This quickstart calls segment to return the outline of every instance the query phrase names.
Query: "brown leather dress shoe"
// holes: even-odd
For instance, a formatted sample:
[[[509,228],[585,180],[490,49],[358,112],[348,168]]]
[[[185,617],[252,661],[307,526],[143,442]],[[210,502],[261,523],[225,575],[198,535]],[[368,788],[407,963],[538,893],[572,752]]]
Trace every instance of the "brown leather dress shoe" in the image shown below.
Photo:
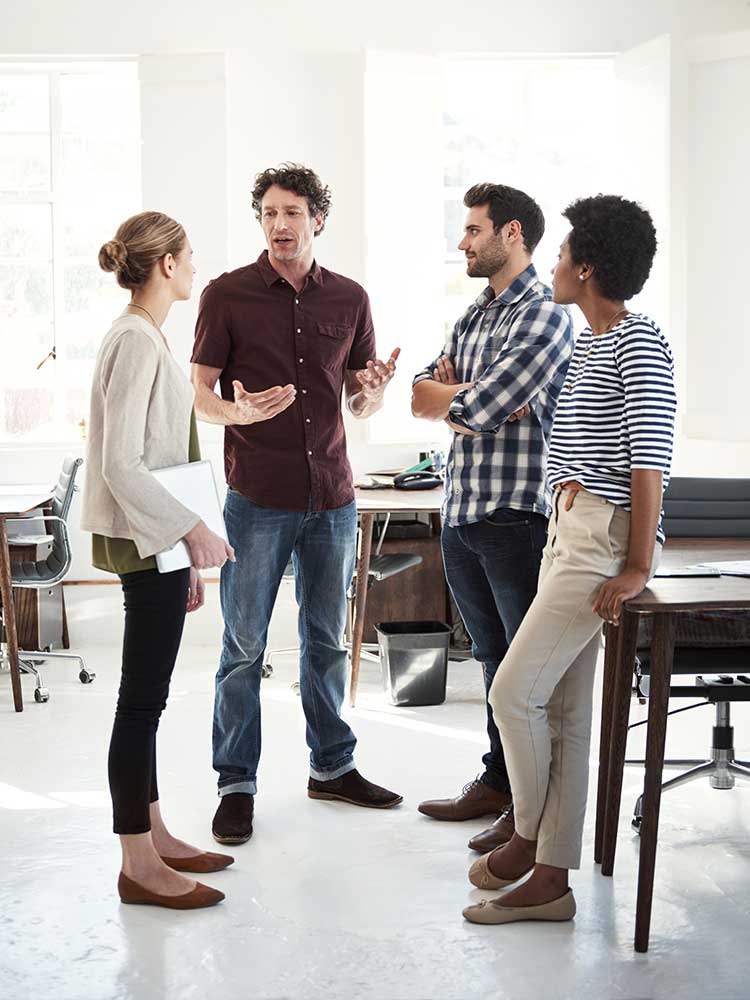
[[[401,795],[369,782],[354,769],[335,779],[322,781],[310,778],[308,784],[308,797],[315,799],[342,801],[351,804],[366,807],[384,809],[391,808],[401,803],[404,799]]]
[[[184,858],[173,858],[161,856],[161,860],[169,867],[177,871],[203,874],[216,872],[224,869],[233,864],[235,859],[228,855],[211,852],[203,852],[203,853]]]
[[[512,805],[500,815],[490,827],[470,839],[467,847],[481,853],[487,853],[509,842],[515,831],[513,807]]]
[[[230,793],[221,797],[219,806],[214,816],[212,826],[212,833],[215,840],[223,844],[243,844],[253,835],[254,795],[246,793]]]
[[[462,821],[490,815],[497,816],[511,804],[512,798],[510,794],[494,790],[478,778],[466,785],[460,795],[452,799],[430,800],[420,803],[418,807],[419,812],[434,819],[449,821]]]
[[[160,906],[164,908],[184,910],[209,907],[221,902],[225,897],[224,893],[198,882],[192,890],[186,893],[175,896],[162,895],[154,893],[130,879],[121,872],[118,881],[118,891],[122,903]]]

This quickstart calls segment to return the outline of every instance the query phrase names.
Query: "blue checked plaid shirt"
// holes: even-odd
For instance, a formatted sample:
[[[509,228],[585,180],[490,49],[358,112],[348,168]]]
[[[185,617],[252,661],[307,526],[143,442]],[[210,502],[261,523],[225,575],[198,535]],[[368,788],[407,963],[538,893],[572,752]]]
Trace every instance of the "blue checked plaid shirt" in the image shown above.
[[[473,386],[456,394],[449,411],[449,420],[480,434],[476,435],[454,434],[447,463],[443,517],[451,527],[479,521],[502,506],[549,515],[551,495],[546,476],[546,461],[553,416],[573,347],[573,325],[567,309],[551,301],[551,290],[540,281],[532,264],[497,298],[489,285],[455,325],[442,353],[450,357],[459,382],[474,382]],[[527,403],[531,406],[531,415],[508,424],[510,414]],[[433,377],[437,359],[416,376],[413,383]]]

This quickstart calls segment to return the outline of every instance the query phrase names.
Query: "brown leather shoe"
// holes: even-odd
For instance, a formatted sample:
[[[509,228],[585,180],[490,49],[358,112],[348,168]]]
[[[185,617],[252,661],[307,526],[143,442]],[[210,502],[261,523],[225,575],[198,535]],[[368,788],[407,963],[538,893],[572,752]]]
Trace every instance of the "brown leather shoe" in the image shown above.
[[[467,847],[481,853],[487,853],[509,842],[515,831],[513,807],[512,805],[500,815],[490,827],[470,839]]]
[[[190,892],[174,896],[162,895],[154,893],[130,879],[121,872],[118,881],[118,891],[122,903],[160,906],[164,908],[184,910],[202,908],[212,906],[225,899],[225,894],[199,882],[195,886]]]
[[[342,801],[351,804],[365,807],[382,809],[391,808],[401,803],[404,799],[401,795],[369,782],[354,769],[335,779],[326,781],[321,781],[310,778],[308,784],[308,797],[315,799]]]
[[[228,855],[211,852],[203,852],[203,853],[184,858],[172,858],[161,856],[161,860],[168,866],[174,870],[184,872],[205,874],[220,871],[233,864],[235,859]]]
[[[419,812],[434,819],[449,821],[462,821],[487,816],[497,816],[511,804],[512,798],[510,794],[496,791],[478,778],[467,784],[460,795],[452,799],[430,800],[420,803],[418,807]]]
[[[253,829],[254,795],[247,793],[228,793],[220,798],[220,804],[214,816],[212,826],[212,832],[214,839],[223,844],[243,844],[252,836]]]

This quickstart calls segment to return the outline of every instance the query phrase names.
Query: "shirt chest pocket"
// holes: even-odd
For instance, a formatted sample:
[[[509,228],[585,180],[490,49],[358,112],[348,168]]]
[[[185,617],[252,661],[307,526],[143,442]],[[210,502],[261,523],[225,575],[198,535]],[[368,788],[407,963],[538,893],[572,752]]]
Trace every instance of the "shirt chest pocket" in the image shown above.
[[[330,371],[335,372],[343,368],[350,351],[353,334],[353,328],[348,324],[317,323],[317,348],[320,362],[322,366]]]

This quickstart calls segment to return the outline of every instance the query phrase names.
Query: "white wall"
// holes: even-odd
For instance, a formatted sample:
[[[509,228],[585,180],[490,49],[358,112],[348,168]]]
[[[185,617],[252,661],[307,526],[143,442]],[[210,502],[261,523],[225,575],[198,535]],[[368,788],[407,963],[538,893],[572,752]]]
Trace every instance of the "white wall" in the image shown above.
[[[377,8],[350,0],[307,4],[293,0],[272,5],[237,1],[190,5],[172,0],[103,6],[98,0],[79,0],[74,6],[46,0],[4,3],[0,56],[138,55],[143,88],[145,198],[185,220],[197,252],[197,290],[214,274],[252,259],[263,246],[248,203],[253,173],[285,158],[311,163],[332,187],[335,207],[318,252],[322,262],[361,281],[366,277],[364,97],[366,50],[489,52],[621,52],[661,34],[671,34],[680,53],[683,40],[707,32],[726,32],[750,27],[750,9],[741,0],[634,0],[628,3],[578,0],[574,11],[554,0],[540,0],[533,7],[513,2],[434,0],[382,0]],[[687,209],[686,163],[698,155],[698,178],[708,169],[706,146],[688,150],[685,107],[672,120],[671,211],[671,318],[680,318],[680,288],[685,286],[686,233],[681,233],[680,207]],[[728,438],[709,445],[685,438],[677,449],[678,472],[739,474],[747,456]],[[64,449],[29,452],[6,448],[0,456],[3,479],[36,480],[56,477]],[[349,438],[355,472],[412,457],[410,452],[368,446],[363,425],[349,421]],[[739,116],[747,80],[741,73],[730,80],[703,70],[690,81],[702,96],[705,121],[712,121],[711,108],[726,86],[734,87]],[[196,302],[176,306],[168,326],[177,350],[188,353]],[[704,372],[713,355],[700,334],[691,335],[692,371]],[[673,59],[670,98],[673,110],[680,106],[680,80],[687,81],[686,59]],[[87,540],[77,536],[74,578],[90,577]],[[204,451],[220,465],[220,430],[201,428]],[[722,116],[711,136],[732,141],[732,111]],[[688,234],[695,247],[704,246],[698,212]],[[551,114],[577,114],[579,109],[555,107],[555,94],[550,94]],[[691,294],[690,307],[697,318],[700,295]],[[673,337],[683,338],[684,317]],[[401,207],[394,198],[394,218]]]

